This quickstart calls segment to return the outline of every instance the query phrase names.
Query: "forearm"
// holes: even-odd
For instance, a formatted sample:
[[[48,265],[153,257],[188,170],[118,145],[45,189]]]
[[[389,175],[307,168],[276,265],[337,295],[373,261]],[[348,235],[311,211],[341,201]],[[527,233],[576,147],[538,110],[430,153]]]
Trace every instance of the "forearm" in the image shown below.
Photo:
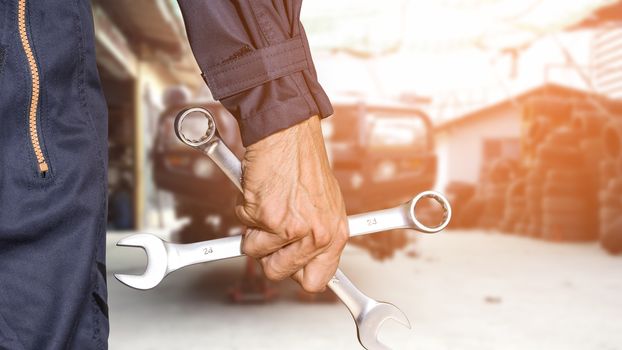
[[[277,280],[291,276],[308,291],[322,291],[335,272],[341,252],[349,235],[344,204],[337,181],[331,172],[323,140],[319,117],[312,117],[292,127],[269,136],[247,148],[243,165],[244,188],[242,201],[235,210],[242,223],[249,227],[245,235],[242,248],[247,255],[258,258],[268,278]]]
[[[243,199],[235,210],[242,223],[248,227],[243,242],[243,252],[259,260],[268,279],[280,279],[291,276],[309,291],[318,291],[324,288],[336,270],[340,254],[349,235],[344,204],[337,182],[330,169],[322,136],[320,118],[332,114],[332,108],[326,95],[318,83],[305,34],[299,19],[301,0],[250,0],[233,2],[221,0],[179,0],[192,49],[213,97],[221,102],[238,120],[243,141],[247,149],[243,162]]]

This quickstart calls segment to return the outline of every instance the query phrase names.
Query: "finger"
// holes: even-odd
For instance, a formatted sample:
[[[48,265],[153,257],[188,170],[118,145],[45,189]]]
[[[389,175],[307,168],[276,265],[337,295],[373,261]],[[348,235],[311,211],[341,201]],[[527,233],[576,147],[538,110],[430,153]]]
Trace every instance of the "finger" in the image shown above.
[[[245,254],[254,258],[262,258],[275,252],[289,243],[287,240],[273,233],[267,232],[257,228],[248,227],[245,233],[242,242],[242,250]]]
[[[264,271],[269,279],[280,280],[290,276],[305,266],[315,257],[328,248],[322,248],[318,249],[315,243],[314,237],[308,235],[299,240],[284,246],[273,253],[264,257],[262,260]]]
[[[306,291],[312,293],[324,292],[328,284],[334,276],[339,264],[339,257],[330,256],[325,253],[323,253],[311,260],[312,261],[302,269],[294,273],[291,277]]]

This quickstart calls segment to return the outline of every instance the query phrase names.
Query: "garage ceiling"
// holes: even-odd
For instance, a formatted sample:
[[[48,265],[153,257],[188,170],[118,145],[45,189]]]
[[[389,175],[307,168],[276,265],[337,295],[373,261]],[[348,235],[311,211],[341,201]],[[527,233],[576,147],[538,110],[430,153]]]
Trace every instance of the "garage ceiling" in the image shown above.
[[[128,39],[135,52],[138,48],[139,44],[145,44],[152,48],[166,52],[170,54],[177,55],[183,51],[180,38],[185,37],[185,33],[177,4],[168,0],[101,0],[97,2],[114,22]]]

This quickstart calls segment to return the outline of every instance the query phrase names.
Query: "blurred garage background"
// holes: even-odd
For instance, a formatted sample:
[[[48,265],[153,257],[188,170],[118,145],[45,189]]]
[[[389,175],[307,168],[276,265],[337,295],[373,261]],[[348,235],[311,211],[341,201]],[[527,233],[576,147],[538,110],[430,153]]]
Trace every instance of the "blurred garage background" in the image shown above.
[[[622,349],[622,151],[622,2],[613,0],[543,0],[344,1],[308,0],[303,4],[302,19],[308,35],[319,78],[334,105],[335,115],[322,123],[331,163],[342,188],[349,214],[397,205],[426,189],[438,189],[449,196],[455,213],[449,230],[430,237],[401,230],[351,240],[342,258],[342,268],[369,296],[393,302],[407,313],[414,328],[411,332],[389,323],[380,337],[397,349]],[[232,213],[237,191],[208,159],[178,142],[171,123],[181,108],[204,105],[215,114],[223,137],[239,156],[243,153],[235,120],[211,97],[192,56],[177,3],[171,0],[93,0],[98,62],[109,110],[109,214],[108,259],[111,349],[357,349],[356,331],[346,309],[331,294],[307,295],[290,282],[268,283],[253,262],[242,258],[187,268],[172,275],[156,288],[146,292],[129,289],[116,281],[111,273],[141,273],[146,261],[140,250],[115,247],[115,242],[126,235],[148,231],[171,241],[187,243],[240,233],[242,229]],[[435,207],[421,209],[421,216],[433,216]]]

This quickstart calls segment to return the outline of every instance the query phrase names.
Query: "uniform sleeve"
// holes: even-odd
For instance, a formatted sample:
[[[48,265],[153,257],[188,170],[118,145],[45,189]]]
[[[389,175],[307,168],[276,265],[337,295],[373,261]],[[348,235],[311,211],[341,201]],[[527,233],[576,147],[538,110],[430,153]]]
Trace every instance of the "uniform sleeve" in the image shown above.
[[[216,0],[179,0],[189,40],[195,57],[213,97],[221,102],[237,119],[244,145],[248,146],[280,130],[285,129],[316,115],[326,117],[333,113],[329,99],[318,82],[306,37],[300,19],[301,0],[242,0],[238,1]]]

